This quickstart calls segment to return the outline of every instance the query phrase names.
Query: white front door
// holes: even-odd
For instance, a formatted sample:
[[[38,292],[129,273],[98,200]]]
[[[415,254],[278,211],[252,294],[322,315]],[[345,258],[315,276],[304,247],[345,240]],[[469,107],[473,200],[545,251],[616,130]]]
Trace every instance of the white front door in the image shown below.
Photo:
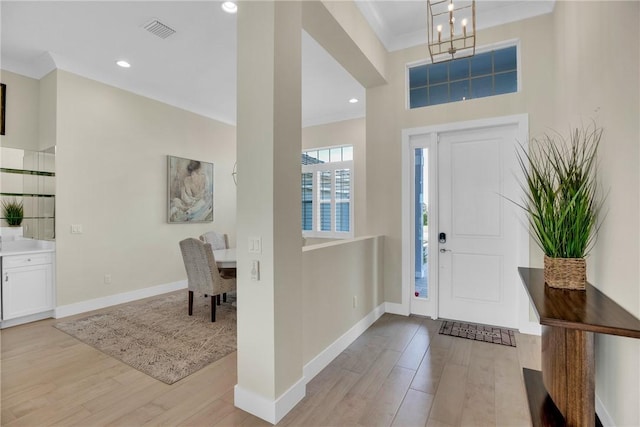
[[[438,250],[438,291],[439,317],[471,322],[510,327],[518,327],[518,297],[521,284],[517,272],[521,242],[519,229],[522,225],[515,205],[504,197],[519,201],[519,186],[515,175],[519,169],[516,156],[518,125],[502,125],[493,127],[445,132],[438,133],[438,244],[431,244],[431,250]]]

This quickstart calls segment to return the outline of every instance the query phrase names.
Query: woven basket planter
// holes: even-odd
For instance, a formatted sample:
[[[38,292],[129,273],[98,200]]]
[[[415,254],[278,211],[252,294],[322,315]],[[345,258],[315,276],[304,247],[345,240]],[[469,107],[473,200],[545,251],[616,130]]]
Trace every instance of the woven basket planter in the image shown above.
[[[586,260],[583,258],[553,258],[546,256],[544,258],[544,279],[546,284],[551,287],[555,288],[577,290],[585,290],[586,286]]]

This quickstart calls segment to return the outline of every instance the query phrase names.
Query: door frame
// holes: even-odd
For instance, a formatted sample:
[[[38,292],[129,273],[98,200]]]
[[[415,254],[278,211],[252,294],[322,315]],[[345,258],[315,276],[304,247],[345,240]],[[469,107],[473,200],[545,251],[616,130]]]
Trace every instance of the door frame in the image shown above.
[[[517,125],[517,141],[527,148],[529,136],[528,114],[521,114],[466,121],[455,122],[422,127],[402,129],[402,226],[401,262],[402,280],[402,302],[398,311],[406,315],[411,314],[410,299],[412,245],[412,220],[413,213],[411,207],[412,167],[413,141],[421,135],[430,135],[431,141],[437,141],[437,135],[445,132],[470,130],[508,125]],[[537,319],[531,310],[524,288],[521,286],[518,295],[518,321],[520,332],[539,333],[540,328]],[[524,213],[521,211],[521,226],[517,237],[518,241],[518,263],[522,266],[529,266],[529,247],[530,243],[528,222]],[[430,218],[429,241],[434,241],[438,228],[438,221],[437,214],[433,218],[433,211],[438,211],[434,205]],[[436,297],[433,318],[438,318],[437,289],[437,273],[434,274],[431,291]],[[430,184],[430,200],[437,200],[437,195],[438,182],[434,179]],[[429,260],[434,266],[438,266],[438,251],[430,251]],[[430,177],[437,176],[437,162],[430,162]],[[430,150],[429,159],[437,154],[437,150]]]

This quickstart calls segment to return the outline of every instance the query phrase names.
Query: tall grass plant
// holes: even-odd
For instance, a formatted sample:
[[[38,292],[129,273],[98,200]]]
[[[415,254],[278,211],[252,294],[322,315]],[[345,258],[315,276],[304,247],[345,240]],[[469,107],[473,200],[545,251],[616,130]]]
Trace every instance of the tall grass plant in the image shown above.
[[[603,130],[594,126],[572,129],[570,137],[566,138],[557,133],[545,134],[542,138],[533,140],[528,151],[521,146],[517,154],[519,163],[525,177],[521,184],[524,195],[521,203],[515,203],[527,212],[531,233],[546,256],[553,258],[584,258],[593,247],[598,226],[598,218],[602,206],[596,181],[597,153]]]

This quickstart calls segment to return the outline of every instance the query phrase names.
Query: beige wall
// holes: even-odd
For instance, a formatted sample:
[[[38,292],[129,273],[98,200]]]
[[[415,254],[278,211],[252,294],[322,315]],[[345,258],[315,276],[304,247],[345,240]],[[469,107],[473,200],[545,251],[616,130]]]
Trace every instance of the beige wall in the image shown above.
[[[401,166],[401,129],[523,113],[529,114],[530,135],[534,137],[554,128],[567,133],[569,127],[594,120],[605,129],[600,159],[600,178],[608,194],[606,206],[607,215],[595,250],[588,261],[590,281],[640,318],[639,260],[640,254],[640,224],[639,131],[638,34],[639,3],[635,2],[557,2],[555,13],[479,32],[482,45],[516,38],[520,42],[522,89],[519,93],[411,110],[406,110],[405,64],[425,59],[427,49],[423,46],[390,53],[387,67],[388,85],[367,90],[367,234],[386,234],[384,267],[385,301],[401,302],[401,204],[400,188]],[[638,340],[597,336],[597,393],[617,425],[640,425],[639,405],[626,402],[640,402],[640,344]],[[531,265],[542,266],[540,252],[536,250],[532,252]]]
[[[307,364],[377,307],[384,302],[381,274],[384,237],[364,237],[353,240],[346,240],[305,247],[302,255],[303,282],[303,314],[302,321],[303,325],[304,363]],[[357,299],[357,306],[353,307],[353,297]]]
[[[59,306],[186,279],[178,244],[181,239],[213,229],[229,233],[230,242],[235,242],[235,187],[231,174],[235,158],[235,129],[231,126],[63,71],[57,71],[57,198],[56,202],[57,270],[57,302]],[[167,195],[167,154],[214,162],[214,223],[176,225],[166,223]],[[82,224],[83,234],[70,234],[70,224]],[[112,284],[104,284],[104,274],[112,274]]]
[[[39,131],[38,140],[38,150],[40,151],[48,149],[56,145],[57,111],[57,71],[54,70],[42,78],[40,82],[38,113],[38,127]]]
[[[0,143],[3,147],[18,148],[35,151],[39,150],[39,110],[40,88],[39,80],[27,77],[4,70],[0,70],[0,81],[7,86],[6,90],[5,135],[0,136]]]
[[[366,226],[366,118],[359,118],[315,126],[307,127],[302,129],[302,150],[316,148],[344,145],[354,145],[354,160],[353,164],[354,172],[354,186],[353,190],[354,204],[354,236],[356,237],[364,234]],[[321,243],[321,239],[308,239],[307,244],[314,243]]]
[[[606,213],[599,233],[596,247],[588,260],[589,280],[634,315],[640,318],[640,228],[640,182],[639,165],[640,121],[639,48],[640,34],[637,23],[640,17],[640,2],[557,2],[554,15],[557,40],[555,44],[556,86],[557,97],[554,126],[566,131],[569,126],[589,125],[593,119],[604,131],[600,149],[599,179],[607,196],[604,209]],[[617,426],[640,425],[640,341],[596,334],[596,391]]]
[[[406,109],[406,65],[426,58],[427,50],[425,45],[390,53],[387,67],[388,84],[367,90],[367,118],[366,122],[367,146],[366,156],[367,172],[367,225],[366,234],[385,234],[385,300],[399,304],[401,300],[401,134],[402,129],[516,114],[528,113],[530,131],[535,134],[551,122],[553,111],[553,69],[549,66],[554,58],[551,51],[553,22],[551,14],[539,17],[490,29],[479,33],[478,37],[483,45],[518,39],[520,43],[522,91],[516,93],[410,110]]]

